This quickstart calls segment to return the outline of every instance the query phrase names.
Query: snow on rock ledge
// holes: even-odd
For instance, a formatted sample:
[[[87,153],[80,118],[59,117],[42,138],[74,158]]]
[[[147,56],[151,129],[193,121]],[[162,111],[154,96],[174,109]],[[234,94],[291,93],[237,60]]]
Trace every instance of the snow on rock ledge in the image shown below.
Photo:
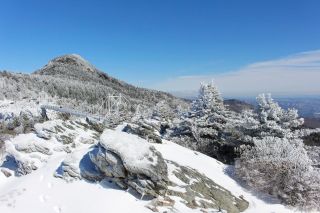
[[[99,170],[101,172],[107,177],[113,178],[116,183],[122,188],[126,188],[130,187],[136,190],[139,194],[144,195],[144,194],[156,197],[165,193],[167,188],[168,176],[167,166],[160,152],[159,152],[145,140],[134,135],[129,134],[112,130],[105,130],[102,134],[97,148],[89,153],[91,160]]]
[[[100,143],[105,149],[110,151],[116,154],[121,158],[126,169],[134,173],[148,175],[152,180],[157,181],[163,179],[163,177],[167,177],[167,168],[165,163],[160,152],[159,152],[151,145],[145,140],[136,136],[121,132],[117,132],[112,130],[105,130],[100,138]],[[161,168],[158,167],[161,166]]]

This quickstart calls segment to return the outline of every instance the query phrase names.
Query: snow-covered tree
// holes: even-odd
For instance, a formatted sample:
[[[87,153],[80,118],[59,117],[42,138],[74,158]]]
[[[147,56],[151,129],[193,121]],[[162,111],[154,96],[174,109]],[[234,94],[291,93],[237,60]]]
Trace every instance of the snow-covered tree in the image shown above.
[[[236,173],[239,178],[255,189],[261,191],[274,195],[287,204],[307,209],[312,208],[319,209],[320,198],[320,175],[319,171],[314,168],[306,150],[302,139],[309,131],[300,129],[304,119],[299,118],[297,110],[293,109],[286,110],[282,108],[272,99],[270,94],[266,95],[262,94],[257,97],[258,107],[255,112],[247,112],[240,115],[236,128],[240,133],[240,139],[246,142],[250,142],[250,145],[242,146],[241,156],[236,161]]]
[[[261,138],[271,136],[282,138],[301,138],[300,129],[304,121],[303,118],[300,118],[296,109],[288,109],[286,110],[280,107],[277,102],[272,99],[270,94],[260,94],[257,98],[258,106],[255,111],[247,111],[240,114],[238,119],[236,119],[235,128],[242,136],[239,140],[243,140],[246,142],[252,142],[252,137]]]
[[[201,84],[197,99],[192,102],[191,110],[184,116],[182,116],[180,122],[177,122],[171,130],[170,139],[174,140],[178,143],[206,154],[228,163],[232,162],[234,155],[234,147],[237,146],[237,141],[231,141],[230,137],[234,131],[233,124],[237,117],[236,113],[229,110],[224,106],[223,100],[217,87],[212,83],[210,84]]]
[[[277,124],[283,128],[289,128],[291,129],[296,128],[302,125],[304,121],[303,118],[299,118],[298,113],[296,109],[291,109],[285,110],[280,107],[277,102],[276,102],[272,99],[271,94],[261,94],[257,97],[258,105],[258,110],[259,119],[261,123],[268,123],[272,122]]]
[[[208,84],[201,84],[199,91],[199,94],[197,99],[193,101],[192,106],[192,111],[195,112],[203,112],[201,113],[219,111],[224,110],[223,100],[219,91],[217,87],[212,83]]]
[[[167,104],[165,100],[161,100],[163,101],[159,101],[152,109],[152,117],[159,120],[166,121],[172,120],[176,115],[176,112]]]
[[[241,156],[236,162],[236,174],[250,186],[260,191],[266,192],[279,198],[287,204],[308,209],[314,208],[319,210],[320,206],[320,184],[320,173],[312,167],[312,162],[308,156],[301,139],[293,139],[281,138],[270,136],[268,136],[261,139],[254,138],[254,146],[247,146],[243,148]]]

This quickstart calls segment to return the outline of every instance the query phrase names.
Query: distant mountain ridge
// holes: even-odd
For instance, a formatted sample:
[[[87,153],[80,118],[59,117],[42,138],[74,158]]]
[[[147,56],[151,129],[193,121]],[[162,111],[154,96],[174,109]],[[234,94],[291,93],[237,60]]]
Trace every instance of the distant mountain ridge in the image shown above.
[[[49,61],[47,65],[31,74],[22,74],[7,72],[0,72],[0,80],[5,85],[0,97],[8,99],[18,99],[22,97],[37,98],[40,92],[43,91],[52,96],[59,98],[59,101],[67,105],[71,105],[76,108],[81,105],[85,108],[85,105],[100,105],[109,94],[115,95],[121,93],[134,105],[152,106],[162,100],[166,100],[169,105],[174,108],[179,105],[186,105],[186,101],[164,92],[136,87],[127,83],[112,77],[96,68],[89,62],[84,59],[80,56],[75,54],[70,54],[57,57]]]

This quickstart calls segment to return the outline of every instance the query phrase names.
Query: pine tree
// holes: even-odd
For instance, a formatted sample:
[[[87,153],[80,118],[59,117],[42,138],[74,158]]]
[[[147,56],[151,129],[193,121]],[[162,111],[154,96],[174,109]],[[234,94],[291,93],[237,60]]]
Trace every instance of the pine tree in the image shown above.
[[[198,97],[192,104],[192,111],[196,113],[201,113],[216,112],[224,110],[223,100],[219,91],[217,87],[212,83],[210,84],[201,84]]]

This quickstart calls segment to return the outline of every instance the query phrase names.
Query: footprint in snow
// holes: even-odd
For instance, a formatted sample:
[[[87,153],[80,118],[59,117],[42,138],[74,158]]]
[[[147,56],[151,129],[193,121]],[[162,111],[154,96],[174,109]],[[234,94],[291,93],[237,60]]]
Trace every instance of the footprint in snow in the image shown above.
[[[9,207],[13,207],[14,209],[16,201],[16,197],[18,197],[22,195],[26,190],[27,189],[23,188],[21,189],[14,189],[9,192],[8,193],[1,196],[0,197],[0,206],[5,204]]]
[[[54,206],[53,208],[56,213],[62,213],[62,210],[60,206]]]
[[[49,196],[45,195],[41,195],[40,194],[39,199],[42,203],[48,202],[47,201],[49,198]]]
[[[50,181],[47,185],[49,189],[52,188],[52,183]]]

